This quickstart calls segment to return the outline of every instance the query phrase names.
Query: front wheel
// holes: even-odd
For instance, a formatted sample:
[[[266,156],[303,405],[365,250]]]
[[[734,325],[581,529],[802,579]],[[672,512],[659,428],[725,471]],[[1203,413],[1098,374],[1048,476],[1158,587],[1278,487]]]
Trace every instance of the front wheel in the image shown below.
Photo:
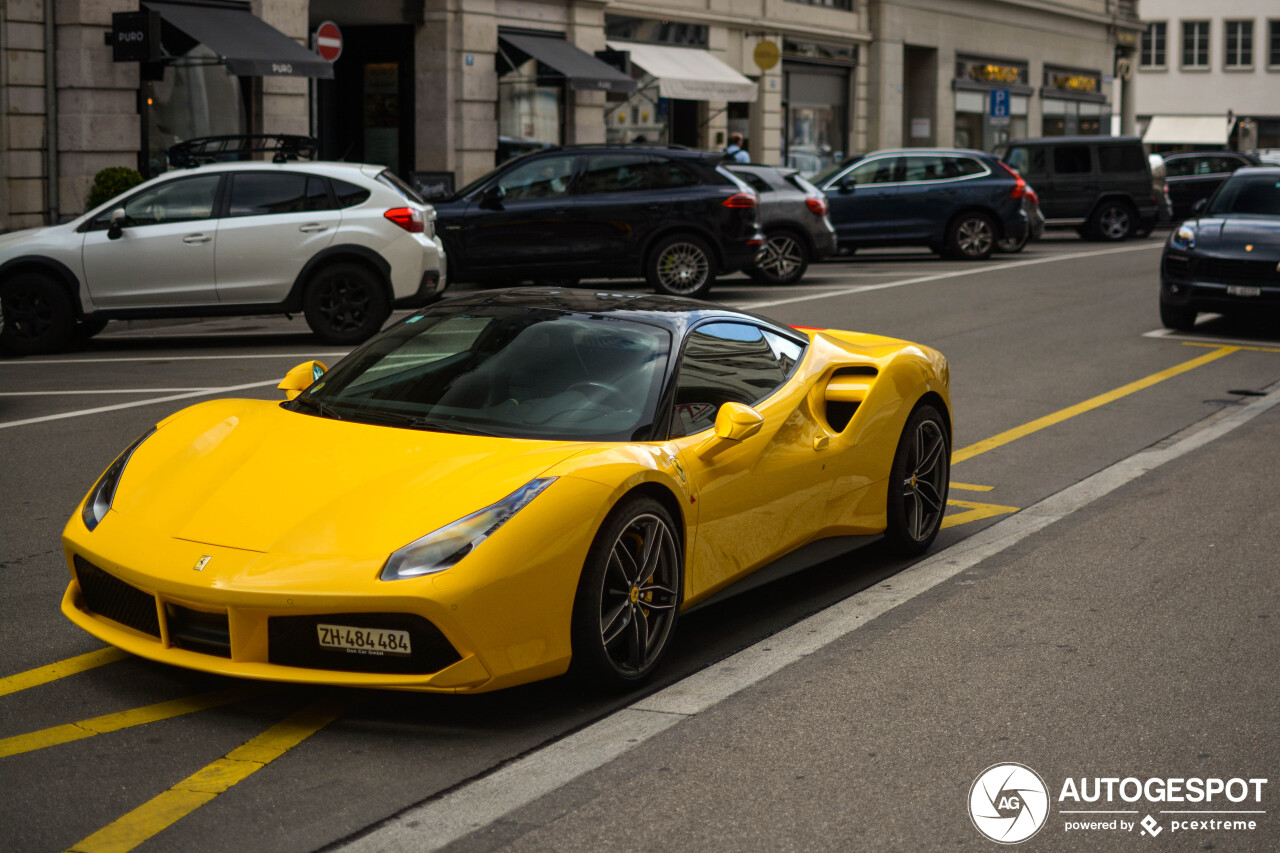
[[[947,234],[946,250],[951,257],[966,260],[983,260],[990,257],[995,247],[997,232],[995,222],[988,215],[977,212],[970,212],[959,216],[951,225]]]
[[[917,407],[906,423],[894,458],[888,487],[886,539],[895,552],[907,556],[914,556],[924,552],[932,543],[941,527],[949,486],[950,461],[949,442],[945,421],[933,406],[926,404]]]
[[[1194,328],[1198,312],[1189,306],[1180,306],[1167,303],[1162,300],[1160,304],[1160,313],[1162,324],[1167,328],[1178,331],[1189,331]]]
[[[655,291],[663,294],[697,298],[709,292],[714,282],[716,273],[714,255],[706,243],[697,237],[682,235],[674,235],[662,239],[650,253],[646,265],[646,280]]]
[[[805,273],[809,264],[809,251],[803,240],[787,232],[775,232],[767,235],[765,247],[761,256],[748,271],[750,277],[760,283],[772,285],[788,285],[798,283]]]
[[[0,286],[0,311],[3,315],[3,329],[0,333],[0,348],[9,353],[23,355],[57,352],[66,348],[74,335],[76,321],[71,297],[55,280],[38,273],[23,273],[14,276]]]
[[[1134,233],[1136,225],[1134,213],[1128,205],[1121,202],[1104,202],[1096,211],[1089,224],[1089,231],[1095,239],[1110,242],[1120,241],[1128,238]]]
[[[619,503],[604,522],[591,547],[576,591],[571,628],[572,650],[571,672],[593,685],[618,688],[636,684],[652,675],[668,645],[677,620],[681,596],[683,554],[674,522],[662,504],[652,498],[636,496]]]
[[[309,326],[321,341],[328,344],[350,345],[362,342],[377,332],[390,314],[390,303],[382,284],[367,268],[351,263],[338,263],[326,267],[316,274],[308,285],[303,298],[304,313]]]

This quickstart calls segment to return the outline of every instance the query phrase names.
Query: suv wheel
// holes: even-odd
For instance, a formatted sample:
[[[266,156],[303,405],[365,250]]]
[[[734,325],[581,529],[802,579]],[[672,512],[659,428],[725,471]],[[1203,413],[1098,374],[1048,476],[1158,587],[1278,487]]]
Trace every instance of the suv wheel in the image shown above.
[[[304,313],[309,326],[321,341],[328,344],[350,345],[362,342],[377,332],[390,314],[390,304],[384,288],[374,275],[362,266],[350,263],[336,263],[324,268],[311,279],[303,296]]]
[[[1118,241],[1126,239],[1134,233],[1136,218],[1130,206],[1123,202],[1109,201],[1102,203],[1095,212],[1090,223],[1090,232],[1096,239],[1106,241]]]
[[[1005,238],[998,241],[997,246],[998,251],[1005,253],[1018,253],[1027,245],[1030,239],[1030,230],[1028,227],[1021,238]]]
[[[1167,328],[1179,331],[1189,331],[1194,328],[1198,312],[1194,309],[1188,306],[1173,305],[1161,300],[1160,305],[1160,313],[1162,324]]]
[[[75,318],[72,302],[65,290],[53,279],[37,273],[26,273],[17,275],[0,285],[0,307],[4,320],[3,331],[0,335],[0,345],[9,353],[20,355],[56,352],[66,348],[75,330]]]
[[[994,249],[997,240],[995,223],[988,215],[978,212],[972,212],[959,215],[948,228],[946,249],[949,255],[956,258],[968,260],[980,260],[988,258]]]
[[[789,285],[799,282],[805,273],[809,263],[809,253],[806,244],[800,239],[791,233],[783,231],[768,233],[766,243],[762,254],[748,271],[751,278],[760,283],[774,285]]]
[[[698,238],[688,235],[672,235],[659,241],[648,257],[645,272],[649,285],[659,293],[688,297],[700,297],[709,292],[715,279],[715,262],[712,252],[705,242]]]

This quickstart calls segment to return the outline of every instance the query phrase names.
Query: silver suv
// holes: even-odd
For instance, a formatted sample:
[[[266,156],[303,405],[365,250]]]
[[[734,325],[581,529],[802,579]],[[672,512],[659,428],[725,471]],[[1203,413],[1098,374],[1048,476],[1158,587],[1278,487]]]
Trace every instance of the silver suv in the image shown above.
[[[237,161],[172,170],[65,224],[0,235],[0,313],[4,318],[0,347],[12,354],[55,352],[98,332],[112,319],[303,313],[311,329],[325,344],[356,344],[379,331],[393,307],[418,307],[436,299],[447,286],[445,252],[434,228],[435,210],[406,184],[382,166],[329,162],[279,162]]]

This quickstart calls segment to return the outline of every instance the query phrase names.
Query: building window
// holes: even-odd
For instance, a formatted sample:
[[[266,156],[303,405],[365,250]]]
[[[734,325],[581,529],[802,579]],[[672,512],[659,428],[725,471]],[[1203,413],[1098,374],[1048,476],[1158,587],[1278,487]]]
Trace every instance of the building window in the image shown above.
[[[807,5],[819,6],[838,9],[848,11],[852,11],[852,0],[789,0],[787,1]]]
[[[1152,22],[1142,34],[1140,52],[1140,66],[1145,68],[1162,67],[1166,66],[1166,40],[1167,24],[1163,22]]]
[[[1226,44],[1224,65],[1228,68],[1243,68],[1253,66],[1253,21],[1225,21]]]
[[[1184,21],[1182,25],[1182,66],[1188,68],[1207,68],[1209,63],[1209,43],[1210,21]]]
[[[1280,20],[1272,20],[1268,22],[1269,30],[1268,65],[1273,67],[1280,66]]]

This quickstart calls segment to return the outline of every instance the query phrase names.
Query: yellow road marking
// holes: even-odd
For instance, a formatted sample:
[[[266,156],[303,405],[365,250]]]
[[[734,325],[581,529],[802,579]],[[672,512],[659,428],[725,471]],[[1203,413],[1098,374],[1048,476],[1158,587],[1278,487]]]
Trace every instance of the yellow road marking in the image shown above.
[[[46,683],[128,657],[127,653],[115,647],[108,647],[0,679],[0,696],[6,695]]]
[[[299,711],[130,812],[69,848],[68,853],[126,853],[213,799],[280,756],[345,713],[352,704],[323,700]]]
[[[1204,365],[1240,350],[1239,346],[1222,346],[1214,351],[1125,385],[1108,392],[955,451],[952,457],[952,464],[959,463],[1048,427],[1059,423],[1112,402],[1123,397]]]
[[[1274,347],[1255,346],[1245,345],[1236,345],[1235,348],[1240,350],[1251,351],[1275,353],[1280,353],[1280,348]],[[1213,348],[1221,345],[1216,343],[1202,342],[1182,341],[1183,346],[1189,346],[1207,348]]]
[[[950,483],[950,488],[967,491],[973,491],[988,492],[994,490],[993,486],[978,485],[972,484],[959,483],[954,481]]]
[[[1020,508],[1016,507],[972,502],[948,498],[947,505],[961,508],[967,511],[948,515],[942,520],[941,528],[947,528],[984,519],[1003,514],[1019,512]]]
[[[0,739],[0,758],[20,754],[144,724],[163,720],[244,700],[267,692],[269,688],[259,685],[251,685],[158,703],[20,735]]]

